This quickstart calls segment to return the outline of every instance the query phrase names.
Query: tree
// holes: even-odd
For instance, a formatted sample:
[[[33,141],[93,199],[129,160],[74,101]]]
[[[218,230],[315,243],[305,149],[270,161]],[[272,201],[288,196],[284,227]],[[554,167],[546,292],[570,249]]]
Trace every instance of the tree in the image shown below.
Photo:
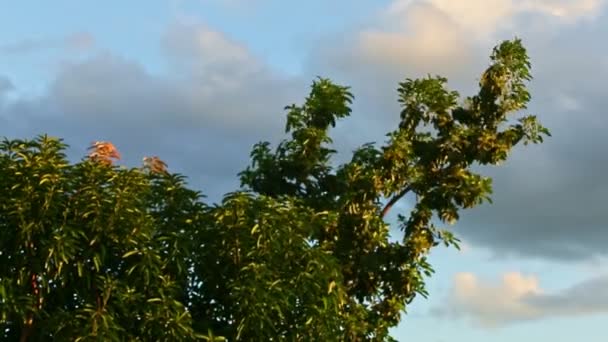
[[[69,165],[62,151],[65,147],[60,141],[43,136],[33,141],[5,140],[0,146],[0,192],[4,195],[0,199],[0,323],[5,340],[121,340],[125,339],[154,340],[158,336],[164,336],[163,340],[176,340],[178,336],[193,337],[190,314],[181,298],[184,285],[179,282],[187,272],[184,255],[166,243],[185,239],[180,231],[166,230],[172,219],[167,215],[161,220],[157,219],[159,211],[166,209],[155,205],[158,198],[167,192],[175,177],[157,175],[147,171],[134,169],[119,169],[112,166],[112,159],[120,157],[112,144],[98,142],[87,159],[75,165]],[[182,206],[184,213],[180,218],[188,217],[188,207]]]
[[[531,115],[512,121],[509,116],[525,109],[530,97],[525,84],[531,79],[529,58],[519,40],[505,41],[494,49],[488,69],[481,76],[479,93],[460,102],[458,93],[447,89],[445,77],[432,77],[402,82],[398,90],[402,107],[400,127],[388,134],[384,145],[366,144],[357,149],[348,163],[332,166],[329,128],[350,114],[353,97],[348,88],[317,78],[304,104],[287,106],[286,139],[273,149],[267,141],[254,145],[250,166],[240,173],[241,188],[225,196],[221,203],[205,204],[201,194],[186,187],[184,176],[169,173],[158,157],[144,158],[144,167],[127,169],[113,164],[120,156],[115,147],[107,142],[95,142],[88,157],[72,165],[62,153],[66,146],[60,141],[43,135],[34,140],[5,140],[0,146],[0,278],[0,327],[5,340],[197,340],[317,340],[338,341],[391,340],[387,330],[396,325],[416,295],[426,296],[424,281],[433,271],[426,258],[434,245],[459,246],[450,231],[436,226],[434,216],[444,223],[456,222],[460,210],[473,207],[489,199],[491,179],[472,172],[471,166],[502,163],[517,143],[539,143],[549,132]],[[403,232],[402,241],[390,241],[386,215],[395,203],[411,192],[417,198],[412,212],[398,215],[398,224]]]

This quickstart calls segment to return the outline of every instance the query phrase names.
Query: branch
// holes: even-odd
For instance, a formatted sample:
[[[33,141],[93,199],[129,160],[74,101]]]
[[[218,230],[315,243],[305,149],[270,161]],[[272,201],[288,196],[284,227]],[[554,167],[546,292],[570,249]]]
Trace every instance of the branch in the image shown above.
[[[27,321],[22,330],[21,333],[19,341],[22,342],[27,342],[30,335],[32,331],[33,318],[33,314],[29,314],[32,316],[28,316],[28,317]]]
[[[36,301],[28,315],[21,332],[19,342],[27,342],[33,330],[34,317],[35,313],[41,309],[42,305],[42,299],[38,281],[37,279],[38,275],[35,273],[31,273],[30,278],[30,282],[32,290],[32,293]],[[31,241],[28,246],[28,255],[30,256],[30,260],[34,258],[34,256],[32,251],[34,247],[33,243]]]
[[[407,186],[396,195],[392,197],[382,210],[381,217],[384,218],[395,203],[399,201],[399,200],[412,189],[408,186]]]

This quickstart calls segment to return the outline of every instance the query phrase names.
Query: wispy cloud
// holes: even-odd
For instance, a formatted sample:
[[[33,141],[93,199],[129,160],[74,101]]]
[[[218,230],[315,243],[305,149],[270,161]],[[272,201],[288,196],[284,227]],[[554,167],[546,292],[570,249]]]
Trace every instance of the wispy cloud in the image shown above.
[[[14,87],[14,86],[10,79],[6,77],[0,75],[0,99],[7,93],[15,88]]]
[[[37,38],[25,39],[10,43],[0,45],[0,54],[9,55],[17,55],[35,53],[45,50],[58,50],[79,51],[91,49],[96,44],[93,36],[86,32],[77,32],[61,38]]]

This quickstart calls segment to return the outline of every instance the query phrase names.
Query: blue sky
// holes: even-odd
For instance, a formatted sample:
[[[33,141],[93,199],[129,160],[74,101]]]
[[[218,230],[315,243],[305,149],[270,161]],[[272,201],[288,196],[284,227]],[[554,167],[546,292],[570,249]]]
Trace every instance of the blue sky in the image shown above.
[[[464,242],[463,252],[439,248],[430,256],[437,272],[428,282],[431,297],[417,300],[393,335],[399,340],[446,341],[606,341],[608,316],[608,236],[606,206],[608,159],[606,78],[608,74],[608,51],[602,43],[608,32],[607,10],[603,0],[395,0],[369,1],[185,0],[80,2],[59,0],[51,2],[2,0],[0,40],[0,136],[27,138],[43,132],[66,138],[74,157],[82,156],[91,140],[111,140],[120,148],[127,164],[137,163],[143,155],[159,154],[175,172],[186,174],[194,185],[214,199],[237,186],[235,174],[246,165],[251,145],[257,141],[281,139],[284,105],[302,101],[314,76],[321,75],[352,86],[356,98],[353,115],[334,130],[336,146],[344,159],[358,144],[380,140],[398,122],[397,81],[430,73],[447,76],[452,86],[467,95],[475,89],[477,77],[486,65],[491,48],[501,40],[521,36],[533,62],[532,102],[529,108],[553,131],[553,137],[543,145],[517,149],[508,164],[482,171],[495,179],[494,204],[470,210],[454,228]],[[407,214],[407,201],[397,207]]]

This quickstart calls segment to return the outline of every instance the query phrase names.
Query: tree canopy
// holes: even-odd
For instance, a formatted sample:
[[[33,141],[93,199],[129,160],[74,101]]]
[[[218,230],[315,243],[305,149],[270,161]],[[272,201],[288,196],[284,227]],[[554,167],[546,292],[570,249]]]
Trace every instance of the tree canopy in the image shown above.
[[[322,78],[315,80],[303,104],[287,106],[286,138],[274,147],[266,141],[253,146],[250,165],[239,174],[242,187],[225,195],[221,203],[206,203],[201,193],[187,188],[185,177],[167,171],[167,166],[157,157],[145,157],[143,167],[128,168],[115,165],[121,154],[110,142],[94,142],[88,156],[73,164],[67,160],[63,141],[43,135],[31,140],[4,140],[0,145],[0,336],[7,340],[35,341],[39,340],[168,341],[195,340],[220,341],[390,341],[389,329],[397,325],[408,304],[419,295],[427,296],[423,280],[434,271],[426,259],[431,249],[441,244],[458,246],[456,237],[437,222],[449,224],[458,220],[460,210],[473,207],[490,198],[492,180],[474,172],[472,166],[502,163],[516,144],[539,143],[550,133],[531,115],[512,118],[525,110],[530,96],[525,84],[531,79],[529,59],[519,39],[503,42],[492,51],[490,65],[481,75],[478,94],[462,99],[457,92],[448,90],[446,78],[434,76],[399,83],[400,123],[382,145],[366,144],[355,150],[349,162],[334,166],[329,129],[350,114],[353,97],[348,88]],[[408,193],[416,196],[412,211],[398,214],[398,225],[404,234],[401,240],[390,239],[386,213]]]

